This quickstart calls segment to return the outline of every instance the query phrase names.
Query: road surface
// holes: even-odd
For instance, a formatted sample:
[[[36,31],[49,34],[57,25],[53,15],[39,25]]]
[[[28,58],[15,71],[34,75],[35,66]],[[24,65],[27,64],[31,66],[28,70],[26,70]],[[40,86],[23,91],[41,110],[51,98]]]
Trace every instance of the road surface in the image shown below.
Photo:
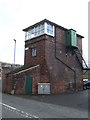
[[[46,118],[88,118],[88,90],[85,90],[80,92],[74,93],[70,93],[58,95],[51,95],[47,96],[43,95],[39,96],[21,95],[15,95],[3,94],[2,97],[2,102],[0,102],[0,105],[2,105],[2,118],[43,118],[41,119]]]

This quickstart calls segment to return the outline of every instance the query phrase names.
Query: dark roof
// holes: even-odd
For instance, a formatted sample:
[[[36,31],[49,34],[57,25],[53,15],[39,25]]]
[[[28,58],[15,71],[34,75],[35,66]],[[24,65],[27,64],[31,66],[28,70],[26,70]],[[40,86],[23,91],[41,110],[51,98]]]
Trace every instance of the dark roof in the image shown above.
[[[42,24],[45,22],[52,24],[55,26],[60,28],[66,31],[66,30],[70,30],[68,29],[63,27],[57,24],[46,19],[43,20],[38,22],[24,29],[23,30],[23,31],[27,31],[27,30],[37,26],[37,25]],[[78,34],[76,35],[79,37],[84,38],[84,37]]]

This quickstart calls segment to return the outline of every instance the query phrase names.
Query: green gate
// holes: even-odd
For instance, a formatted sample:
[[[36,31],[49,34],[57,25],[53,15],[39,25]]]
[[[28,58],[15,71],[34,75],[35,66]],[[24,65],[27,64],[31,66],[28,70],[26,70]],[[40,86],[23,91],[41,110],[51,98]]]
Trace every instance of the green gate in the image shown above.
[[[32,94],[32,76],[26,76],[26,80],[25,83],[26,81],[25,88],[25,93],[28,94]]]

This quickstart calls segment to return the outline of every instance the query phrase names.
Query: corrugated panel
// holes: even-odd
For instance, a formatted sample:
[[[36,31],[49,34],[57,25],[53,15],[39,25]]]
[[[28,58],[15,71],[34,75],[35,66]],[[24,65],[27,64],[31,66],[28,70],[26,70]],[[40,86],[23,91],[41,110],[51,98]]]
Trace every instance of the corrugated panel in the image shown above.
[[[77,47],[77,42],[76,35],[76,31],[72,29],[71,29],[67,31],[66,32],[66,46],[71,47]]]

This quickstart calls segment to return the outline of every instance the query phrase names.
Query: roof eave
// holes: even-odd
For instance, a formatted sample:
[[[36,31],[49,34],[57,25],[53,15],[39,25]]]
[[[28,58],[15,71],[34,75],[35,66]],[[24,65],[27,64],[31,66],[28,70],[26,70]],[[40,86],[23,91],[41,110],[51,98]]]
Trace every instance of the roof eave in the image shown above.
[[[54,25],[55,26],[59,27],[65,30],[69,30],[57,24],[46,19],[45,19],[41,21],[28,27],[22,30],[23,31],[27,31],[27,30],[32,28],[42,23],[47,22]]]
[[[66,30],[70,30],[68,29],[63,27],[57,24],[46,19],[43,20],[32,25],[22,30],[22,31],[26,32],[27,30],[32,28],[36,26],[45,22],[47,22],[54,25],[55,26],[60,28],[66,31]],[[84,38],[84,37],[78,34],[76,35],[79,37]]]

